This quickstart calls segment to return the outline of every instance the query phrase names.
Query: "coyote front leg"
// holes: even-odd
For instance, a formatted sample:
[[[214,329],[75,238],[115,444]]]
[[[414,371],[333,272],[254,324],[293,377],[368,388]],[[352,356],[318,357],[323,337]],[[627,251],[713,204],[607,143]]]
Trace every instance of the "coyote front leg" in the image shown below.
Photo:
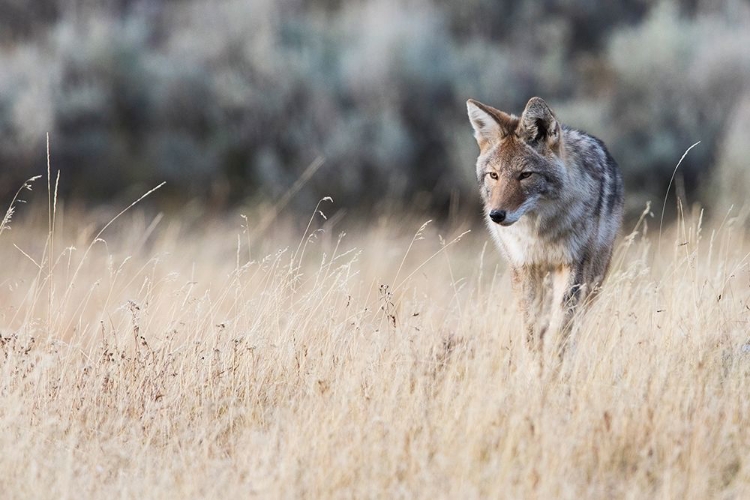
[[[559,340],[563,345],[566,340],[576,309],[583,299],[585,289],[582,283],[583,265],[561,265],[553,268],[542,266],[526,266],[512,271],[512,280],[519,307],[523,315],[527,336],[527,342],[530,347],[541,349],[547,332],[552,332],[553,335],[562,334]]]
[[[525,267],[512,269],[512,280],[516,297],[518,297],[518,305],[523,315],[526,330],[527,344],[533,348],[541,348],[544,336],[548,329],[551,300],[549,291],[550,283],[550,274],[548,270],[539,266],[523,266]]]
[[[586,290],[583,282],[584,268],[582,262],[569,265],[561,265],[555,269],[553,283],[552,313],[550,321],[549,329],[560,334],[559,343],[562,352],[565,348],[572,324],[572,319],[578,307],[584,301]]]

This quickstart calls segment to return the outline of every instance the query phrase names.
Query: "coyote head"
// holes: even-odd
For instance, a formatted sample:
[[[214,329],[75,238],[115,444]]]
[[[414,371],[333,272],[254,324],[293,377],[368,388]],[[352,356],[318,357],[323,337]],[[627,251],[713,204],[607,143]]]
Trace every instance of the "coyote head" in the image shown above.
[[[541,98],[533,97],[527,104],[520,118],[506,113],[471,99],[467,101],[468,113],[480,151],[477,163],[477,175],[487,217],[495,223],[509,227],[525,214],[536,210],[544,200],[558,197],[563,180],[564,168],[562,161],[562,129],[552,111]]]

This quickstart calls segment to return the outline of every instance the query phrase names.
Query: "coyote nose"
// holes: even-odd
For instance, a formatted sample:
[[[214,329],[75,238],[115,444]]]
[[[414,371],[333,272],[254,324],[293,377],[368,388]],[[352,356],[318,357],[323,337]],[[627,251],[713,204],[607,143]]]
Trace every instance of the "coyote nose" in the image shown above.
[[[501,223],[505,220],[506,216],[506,211],[502,210],[492,210],[489,215],[492,221],[496,223]]]

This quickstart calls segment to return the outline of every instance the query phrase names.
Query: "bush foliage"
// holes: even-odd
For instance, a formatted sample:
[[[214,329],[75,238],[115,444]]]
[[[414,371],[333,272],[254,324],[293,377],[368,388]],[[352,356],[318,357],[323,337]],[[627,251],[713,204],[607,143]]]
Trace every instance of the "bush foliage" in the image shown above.
[[[366,207],[385,199],[445,208],[452,197],[476,204],[472,165],[476,153],[463,102],[470,96],[518,114],[529,97],[541,94],[566,122],[603,137],[624,169],[631,202],[640,208],[644,198],[662,197],[677,160],[692,143],[702,141],[681,166],[688,195],[707,200],[709,191],[702,188],[716,171],[723,180],[736,178],[750,147],[724,135],[747,121],[748,79],[750,75],[750,7],[741,1],[679,2],[551,0],[547,2],[470,0],[465,2],[368,0],[354,2],[274,0],[99,2],[96,7],[71,9],[71,3],[51,0],[27,5],[13,0],[0,0],[0,68],[0,195],[11,193],[25,178],[44,169],[44,135],[50,131],[54,168],[61,169],[64,195],[106,201],[166,180],[175,198],[198,197],[220,206],[257,198],[274,198],[284,193],[315,158],[323,155],[326,163],[294,199],[303,207],[328,194],[340,204]],[[736,187],[719,180],[713,196],[728,197]]]

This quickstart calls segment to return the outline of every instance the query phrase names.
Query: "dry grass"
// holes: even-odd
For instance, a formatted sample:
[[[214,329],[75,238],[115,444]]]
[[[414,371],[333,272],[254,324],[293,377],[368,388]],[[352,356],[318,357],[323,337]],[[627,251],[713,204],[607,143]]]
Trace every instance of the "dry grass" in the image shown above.
[[[503,266],[481,228],[450,244],[462,230],[452,230],[442,241],[434,224],[418,230],[421,222],[383,219],[357,223],[363,228],[339,239],[341,228],[357,224],[314,217],[306,235],[275,223],[262,236],[246,230],[242,219],[187,230],[179,219],[150,219],[138,211],[129,212],[94,240],[108,219],[58,210],[50,239],[43,227],[53,222],[42,209],[43,224],[15,219],[0,237],[0,463],[2,491],[14,497],[78,498],[415,497],[460,498],[747,498],[750,494],[750,386],[748,233],[732,220],[702,228],[698,214],[686,214],[679,225],[663,232],[659,253],[656,230],[644,235],[644,224],[621,242],[608,286],[581,324],[561,367],[549,358],[542,372],[525,345]]]

